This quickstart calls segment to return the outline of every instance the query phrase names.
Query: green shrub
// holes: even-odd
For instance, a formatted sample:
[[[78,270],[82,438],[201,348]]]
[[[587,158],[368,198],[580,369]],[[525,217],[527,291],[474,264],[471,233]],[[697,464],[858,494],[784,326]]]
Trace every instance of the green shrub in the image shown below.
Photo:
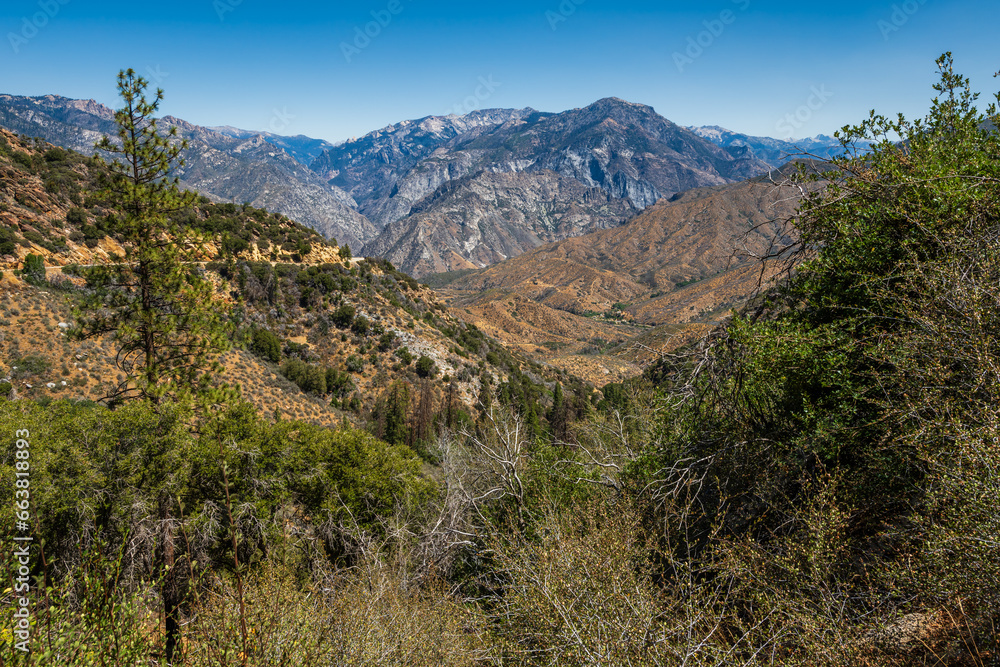
[[[304,392],[322,395],[327,394],[326,379],[326,373],[322,368],[305,362],[297,358],[289,358],[281,367],[281,372]]]
[[[86,212],[81,207],[71,207],[66,215],[66,219],[67,223],[81,227],[81,231],[86,231],[82,228],[87,225],[88,219]]]
[[[30,155],[26,152],[15,150],[13,156],[14,162],[29,170],[33,168],[33,162]]]
[[[16,233],[8,227],[4,226],[0,228],[0,255],[15,255],[16,253],[18,237]]]
[[[47,243],[47,239],[43,235],[38,232],[34,230],[28,230],[23,233],[23,237],[30,242],[44,247]]]
[[[434,360],[424,354],[417,361],[415,368],[418,376],[424,378],[430,378],[436,376],[438,371]]]
[[[404,346],[396,350],[395,355],[403,365],[403,366],[407,366],[413,361],[414,357],[407,347]]]
[[[268,330],[259,328],[255,328],[252,333],[251,351],[260,357],[275,363],[279,363],[281,356],[281,342],[279,338]]]
[[[327,391],[335,398],[344,398],[355,390],[356,387],[350,375],[346,372],[342,372],[329,367],[326,371],[326,377]]]
[[[46,274],[43,258],[41,256],[30,253],[25,257],[22,270],[18,274],[25,279],[25,281],[33,285],[42,286],[47,283]]]
[[[356,310],[351,304],[343,304],[332,314],[331,318],[334,324],[341,328],[347,328],[351,326],[354,321]]]
[[[50,163],[57,162],[65,162],[71,155],[64,149],[60,147],[53,147],[45,152],[44,157],[45,161]]]
[[[378,341],[378,349],[383,352],[390,350],[396,342],[396,335],[392,332],[387,332],[380,335]]]
[[[368,333],[370,327],[370,323],[368,319],[362,315],[355,318],[351,325],[352,332],[360,336],[363,336]]]
[[[345,362],[345,367],[347,371],[354,373],[359,373],[363,371],[364,367],[364,360],[358,355],[352,353]]]

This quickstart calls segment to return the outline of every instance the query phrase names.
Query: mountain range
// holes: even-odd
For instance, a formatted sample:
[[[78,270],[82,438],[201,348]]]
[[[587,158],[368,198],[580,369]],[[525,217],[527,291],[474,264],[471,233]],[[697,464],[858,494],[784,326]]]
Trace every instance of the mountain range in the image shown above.
[[[168,115],[160,120],[161,127],[175,127],[188,144],[185,167],[177,173],[184,185],[217,201],[244,202],[284,214],[365,255],[387,258],[402,270],[419,277],[438,272],[485,267],[547,243],[619,226],[658,201],[693,188],[735,183],[779,167],[800,149],[824,155],[835,149],[836,141],[823,136],[797,145],[772,139],[742,135],[716,127],[684,128],[664,118],[647,106],[608,97],[584,108],[549,114],[532,109],[478,110],[464,116],[436,116],[402,122],[339,144],[302,136],[290,137],[229,127],[202,127]],[[0,126],[89,154],[100,136],[116,132],[112,110],[93,101],[54,96],[22,97],[0,94]]]
[[[823,165],[803,160],[764,175],[738,183],[698,188],[661,200],[622,225],[546,244],[480,270],[455,272],[430,279],[448,298],[453,311],[497,339],[599,383],[601,373],[616,374],[621,371],[609,356],[579,358],[599,347],[621,344],[619,362],[636,359],[634,347],[664,349],[681,345],[742,303],[773,278],[774,268],[764,272],[755,257],[795,243],[794,217],[803,193],[823,187],[823,180],[792,185],[787,178],[801,167],[811,171]]]
[[[827,159],[843,153],[843,147],[837,138],[822,134],[812,138],[784,140],[767,137],[752,136],[735,132],[718,126],[688,127],[694,133],[731,152],[735,155],[745,152],[775,168],[779,167],[794,159],[804,158],[809,159]]]
[[[226,134],[167,116],[160,120],[161,130],[177,127],[179,136],[188,140],[189,146],[184,155],[187,164],[177,173],[184,186],[221,202],[247,203],[281,213],[320,232],[323,236],[359,246],[377,232],[370,222],[356,210],[356,205],[346,193],[322,181],[281,147],[268,142],[266,136],[259,134],[246,138]],[[117,136],[113,110],[91,100],[81,101],[51,95],[31,98],[0,95],[0,126],[20,134],[42,138],[50,143],[92,155],[95,142],[105,135]]]

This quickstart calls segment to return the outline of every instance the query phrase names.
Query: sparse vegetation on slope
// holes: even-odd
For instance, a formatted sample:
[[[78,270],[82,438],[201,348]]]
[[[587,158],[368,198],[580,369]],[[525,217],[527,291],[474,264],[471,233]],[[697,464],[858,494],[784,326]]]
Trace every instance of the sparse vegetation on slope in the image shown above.
[[[142,665],[173,655],[188,665],[326,664],[423,665],[839,665],[843,666],[994,665],[1000,656],[1000,532],[994,500],[1000,495],[1000,290],[1000,137],[984,128],[973,93],[942,56],[939,95],[925,120],[913,123],[876,116],[842,132],[845,149],[863,138],[876,141],[870,153],[837,159],[827,187],[801,202],[798,237],[780,238],[773,254],[796,269],[710,334],[664,357],[641,378],[593,390],[570,376],[515,358],[481,331],[448,317],[442,306],[380,261],[310,266],[232,260],[205,270],[227,274],[240,345],[314,393],[398,365],[372,390],[368,429],[326,428],[272,415],[234,397],[197,417],[186,406],[138,400],[112,409],[66,401],[0,401],[0,426],[31,431],[33,527],[32,573],[47,584],[33,605],[36,657],[16,652],[13,633],[0,628],[3,664]],[[477,407],[462,416],[456,396],[463,372],[479,387]],[[18,349],[17,371],[43,375],[54,370],[49,359]],[[0,524],[15,525],[15,486],[0,484]],[[25,446],[10,445],[0,461],[0,475],[13,480]],[[40,289],[9,276],[24,294],[42,294]],[[3,317],[28,318],[19,301]]]

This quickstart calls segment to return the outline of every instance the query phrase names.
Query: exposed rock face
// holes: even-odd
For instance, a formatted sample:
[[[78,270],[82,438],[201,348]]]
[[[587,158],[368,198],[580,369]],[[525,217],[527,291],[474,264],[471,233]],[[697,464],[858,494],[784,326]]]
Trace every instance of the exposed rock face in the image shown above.
[[[159,121],[161,128],[177,127],[180,135],[189,140],[189,148],[184,155],[186,166],[177,172],[185,186],[218,201],[246,202],[281,213],[320,232],[324,236],[359,247],[377,234],[375,227],[356,210],[356,205],[350,195],[318,178],[315,174],[261,134],[249,137],[231,136],[168,116]],[[112,110],[91,100],[72,100],[52,95],[32,98],[0,95],[0,125],[18,133],[41,137],[49,142],[87,154],[94,153],[94,145],[105,134],[115,136],[117,131]]]
[[[720,131],[707,133],[711,141],[656,114],[653,108],[609,97],[584,108],[551,115],[533,110],[480,110],[464,116],[431,117],[399,123],[339,145],[303,137],[286,137],[225,127],[213,129],[168,116],[160,120],[163,130],[173,126],[189,142],[185,167],[177,172],[184,185],[219,201],[246,202],[281,213],[363,253],[383,256],[416,275],[465,267],[481,267],[513,256],[542,244],[621,224],[631,215],[677,193],[694,188],[735,182],[768,171],[769,163],[758,156],[764,145]],[[30,98],[0,95],[0,126],[87,153],[104,134],[116,134],[112,110],[97,103],[52,96]],[[302,163],[316,155],[308,168]]]
[[[391,191],[372,203],[367,210],[372,219],[380,221],[387,226],[411,214],[414,204],[434,195],[439,188],[454,180],[460,179],[470,174],[475,168],[477,160],[473,154],[466,152],[460,152],[455,154],[424,160],[404,176],[396,181]]]
[[[248,202],[255,206],[282,213],[294,220],[315,229],[327,238],[359,248],[378,233],[375,227],[357,211],[357,204],[345,191],[325,183],[306,167],[261,135],[245,139],[234,138],[167,116],[160,122],[164,127],[177,126],[179,134],[189,140],[189,150],[185,156],[187,163],[177,174],[192,189],[211,194],[225,201]]]
[[[627,200],[616,198],[598,188],[593,188],[550,171],[503,173],[486,172],[446,183],[424,200],[414,205],[409,216],[391,223],[375,241],[365,247],[364,253],[386,257],[403,270],[416,276],[459,269],[483,267],[520,254],[545,243],[619,225],[634,214],[635,210]]]
[[[462,116],[432,117],[402,122],[374,132],[325,151],[310,167],[323,178],[347,191],[359,202],[360,210],[381,228],[405,214],[406,206],[400,203],[391,205],[386,202],[400,193],[396,185],[413,171],[424,171],[421,162],[429,158],[432,164],[448,153],[448,144],[458,138],[470,139],[511,121],[529,115],[533,109],[519,110],[481,110]],[[431,193],[442,181],[433,177],[422,181],[419,177],[403,189],[403,201],[416,202]],[[447,174],[451,178],[459,178],[469,171],[460,168]],[[459,158],[458,164],[468,163],[468,158]]]
[[[532,110],[477,112],[464,117],[430,118],[393,126],[325,152],[311,167],[355,196],[361,211],[384,230],[363,252],[384,256],[417,275],[440,270],[481,266],[513,256],[540,243],[620,224],[627,209],[641,210],[661,199],[691,188],[729,183],[766,172],[769,166],[749,153],[736,155],[657,115],[652,108],[612,98],[560,114],[539,113]],[[557,195],[537,189],[537,182],[551,182],[552,175],[604,193],[605,208],[589,208],[587,224],[565,226],[558,232],[538,235],[532,222],[541,208],[563,209],[582,195],[564,186]],[[501,212],[489,197],[473,201],[459,196],[449,183],[480,178],[487,174],[548,174],[539,180],[531,177],[504,180],[507,198],[522,201],[528,208],[513,216]],[[469,207],[464,213],[482,233],[454,226],[461,206]],[[533,197],[557,196],[552,200],[532,201]],[[623,202],[626,206],[610,206],[611,200]],[[437,202],[431,213],[427,201]]]
[[[461,117],[433,117],[402,123],[327,151],[311,165],[314,171],[353,194],[361,209],[376,225],[384,226],[407,215],[407,207],[431,193],[445,181],[482,170],[509,172],[550,170],[592,187],[599,187],[641,209],[678,192],[692,188],[738,181],[764,172],[770,166],[752,155],[737,156],[658,115],[652,108],[609,97],[587,107],[558,114],[542,113],[529,109],[480,111]]]
[[[490,154],[494,162],[514,170],[551,170],[591,186],[605,189],[617,197],[630,199],[633,205],[641,209],[678,192],[696,187],[728,183],[757,175],[767,170],[768,166],[755,158],[738,158],[717,146],[660,116],[650,107],[609,97],[584,108],[557,114],[534,114],[519,122],[508,123],[481,137],[457,143],[455,149],[484,151]]]
[[[549,307],[575,313],[608,311],[616,302],[630,304],[626,311],[639,322],[652,325],[689,322],[700,314],[743,299],[752,291],[760,274],[754,265],[734,254],[737,247],[761,254],[775,241],[781,246],[791,243],[793,231],[786,223],[794,218],[800,192],[796,187],[776,187],[766,176],[740,183],[691,190],[647,209],[624,225],[550,243],[456,281],[450,287],[477,293],[495,289],[509,289]]]
[[[309,165],[325,151],[336,147],[336,144],[324,140],[312,138],[304,135],[288,136],[279,135],[268,132],[258,132],[236,128],[229,126],[207,128],[224,135],[239,139],[250,139],[256,136],[263,136],[267,142],[279,147],[303,165]]]

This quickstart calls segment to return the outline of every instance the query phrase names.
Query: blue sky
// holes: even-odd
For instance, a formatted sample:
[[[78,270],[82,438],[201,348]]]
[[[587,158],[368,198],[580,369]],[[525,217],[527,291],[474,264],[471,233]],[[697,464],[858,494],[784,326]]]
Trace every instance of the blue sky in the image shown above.
[[[866,117],[869,110],[917,116],[926,111],[935,78],[934,59],[944,51],[954,51],[957,67],[987,99],[1000,87],[993,73],[1000,69],[1000,4],[992,0],[901,0],[816,3],[769,0],[716,0],[709,2],[634,2],[627,0],[482,0],[478,2],[432,2],[428,0],[375,0],[310,3],[293,0],[183,0],[146,4],[105,0],[4,0],[0,9],[0,92],[22,95],[57,94],[117,105],[114,82],[118,69],[131,66],[167,91],[162,111],[202,125],[227,125],[338,140],[360,135],[400,120],[478,108],[530,106],[543,111],[561,111],[611,96],[652,105],[661,114],[682,125],[720,125],[746,133],[787,138],[827,133]]]

